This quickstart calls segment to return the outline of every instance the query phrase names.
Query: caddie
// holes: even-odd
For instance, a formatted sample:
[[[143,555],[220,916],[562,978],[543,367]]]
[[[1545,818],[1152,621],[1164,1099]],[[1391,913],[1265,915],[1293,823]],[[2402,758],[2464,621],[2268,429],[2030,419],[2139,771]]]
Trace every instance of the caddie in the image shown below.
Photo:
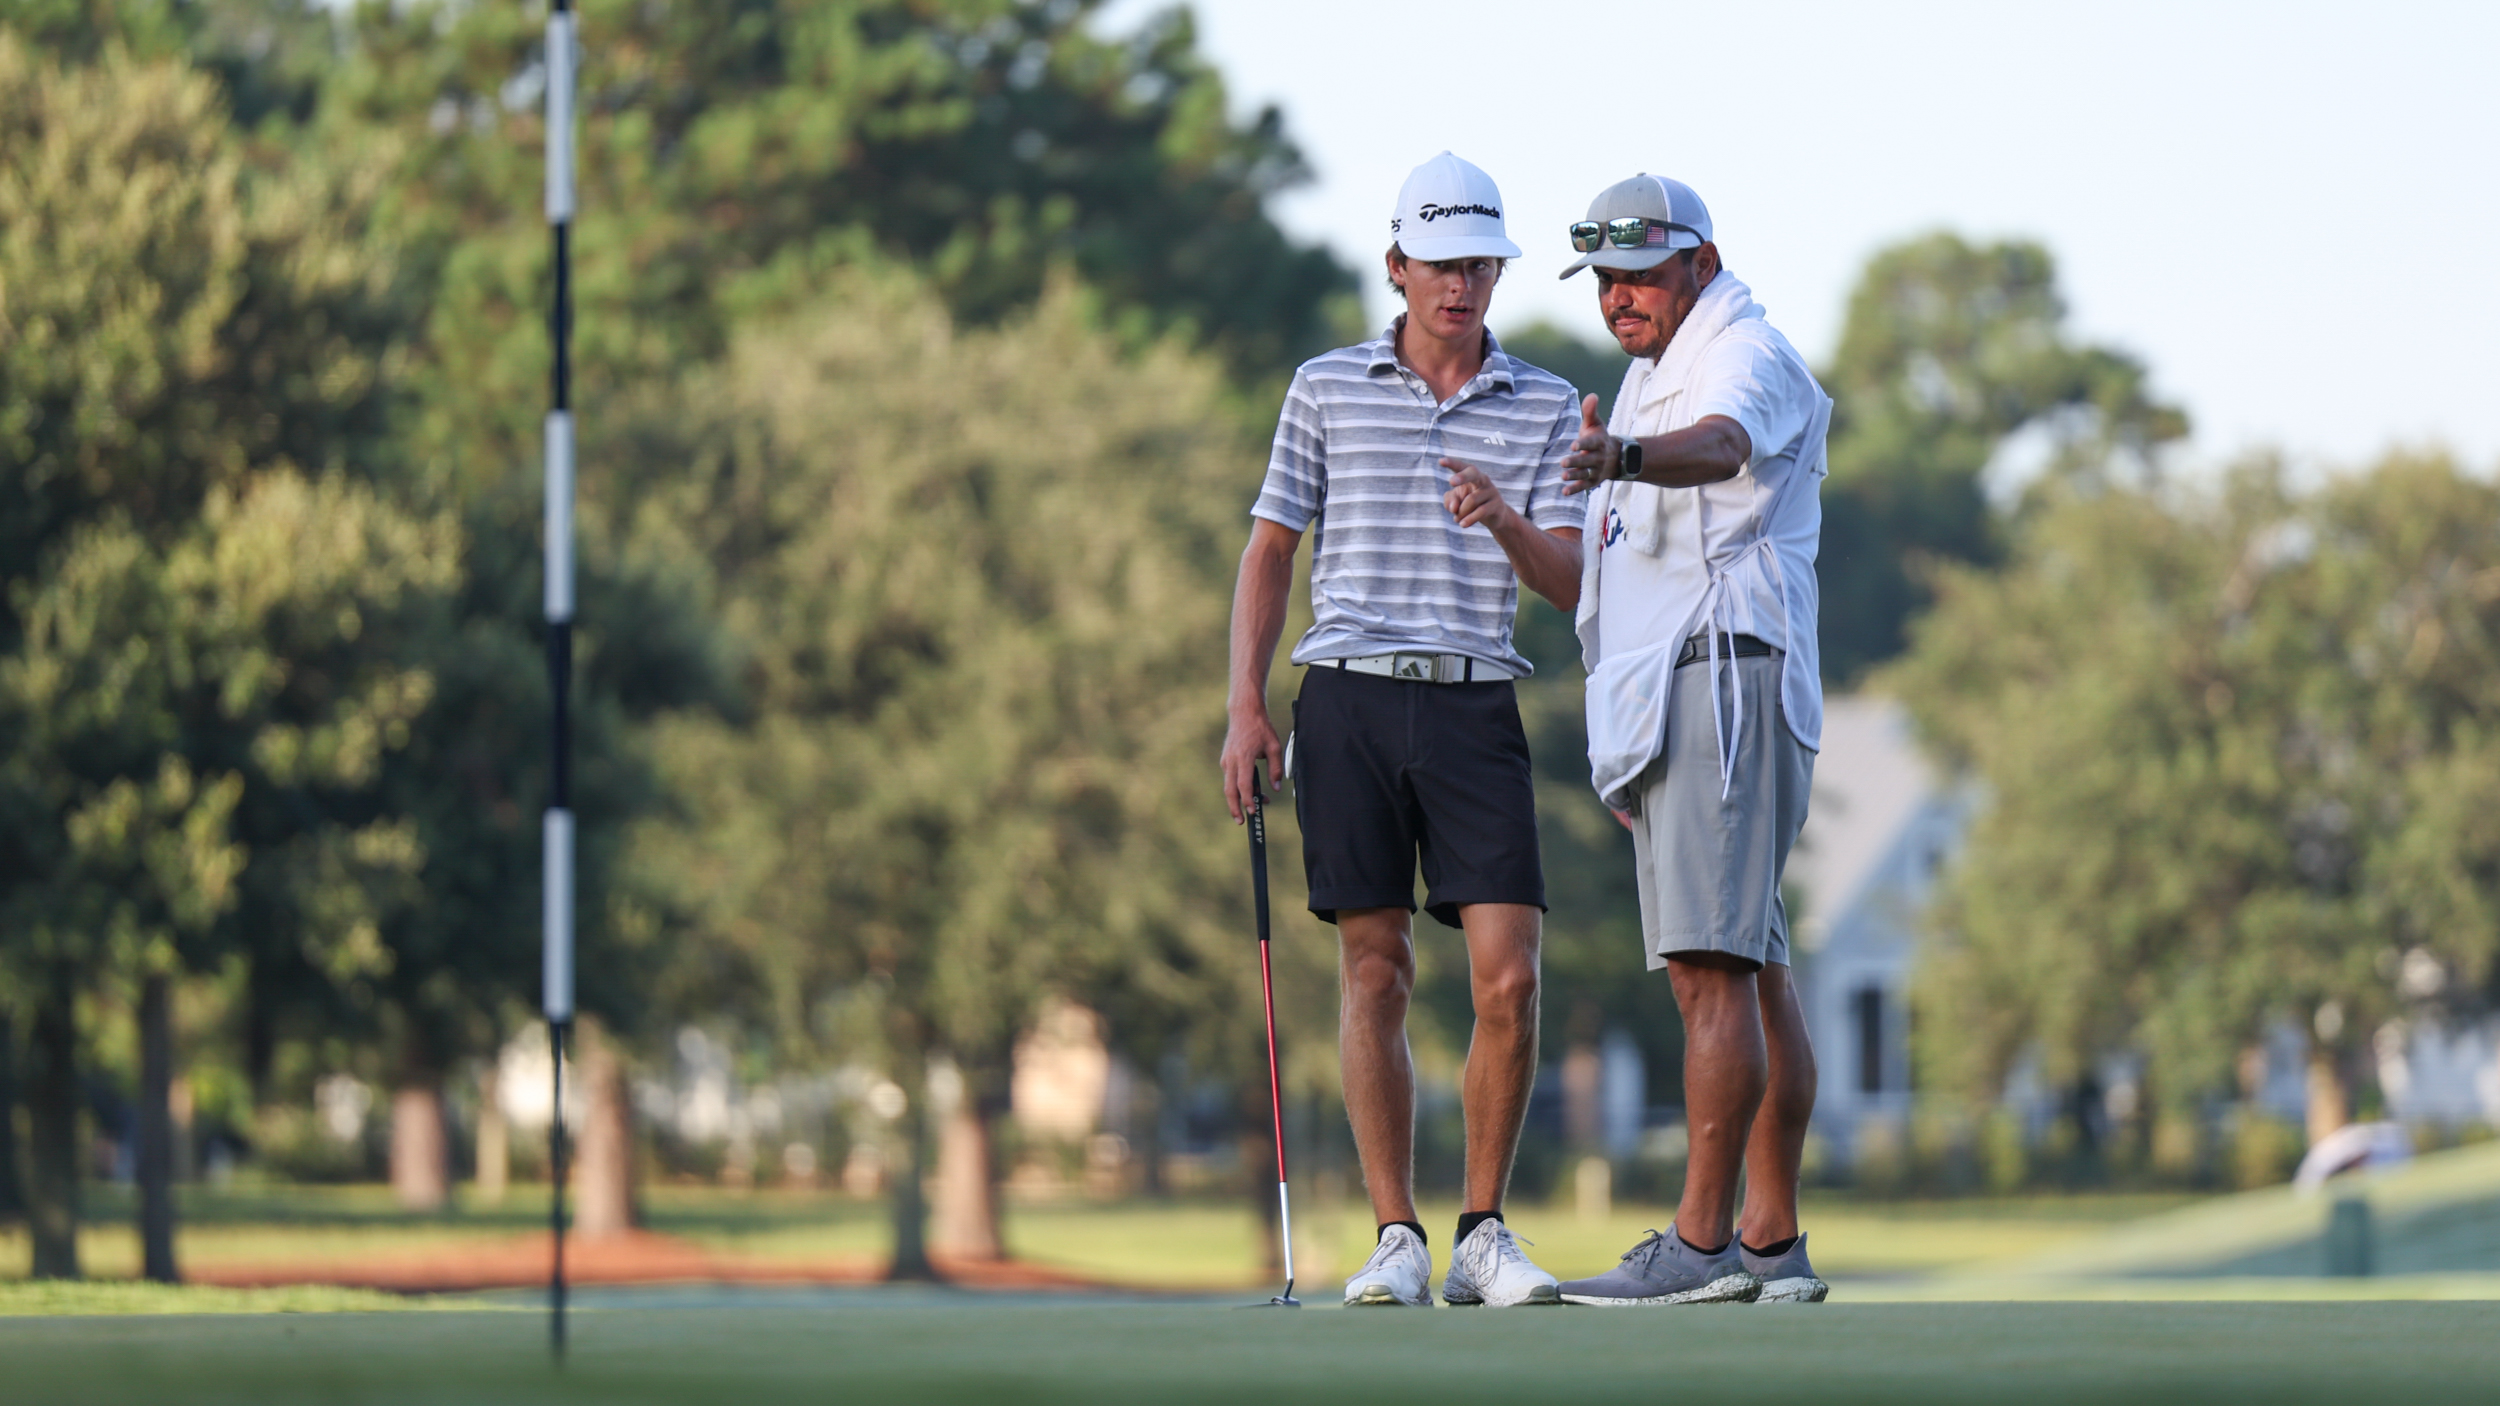
[[[1566,1302],[1602,1305],[1823,1300],[1796,1217],[1799,1164],[1817,1084],[1814,1060],[1792,978],[1781,875],[1805,816],[1821,723],[1816,562],[1830,400],[1743,283],[1722,266],[1708,209],[1688,185],[1644,172],[1604,190],[1569,232],[1580,257],[1561,276],[1592,268],[1606,327],[1632,359],[1607,426],[1597,425],[1593,396],[1565,468],[1574,492],[1586,491],[1587,553],[1574,617],[1589,673],[1586,701],[1593,785],[1633,832],[1647,969],[1667,971],[1684,1022],[1689,1161],[1674,1224],[1641,1240],[1610,1273],[1561,1285]],[[1743,1222],[1734,1219],[1740,1166],[1745,1179]]]
[[[1519,580],[1567,610],[1580,585],[1581,504],[1565,496],[1561,465],[1580,428],[1569,384],[1505,353],[1484,323],[1493,288],[1518,248],[1507,238],[1500,191],[1483,171],[1445,151],[1414,170],[1397,197],[1385,270],[1405,309],[1379,339],[1319,356],[1297,369],[1286,397],[1240,570],[1232,616],[1229,725],[1221,759],[1229,808],[1239,822],[1257,787],[1292,773],[1312,912],[1340,932],[1342,1089],[1379,1231],[1374,1252],[1345,1285],[1347,1304],[1430,1306],[1432,1263],[1413,1197],[1415,1082],[1404,1026],[1416,969],[1411,927],[1419,860],[1428,914],[1465,935],[1476,1015],[1461,1093],[1466,1126],[1465,1191],[1442,1295],[1449,1304],[1555,1304],[1558,1284],[1522,1252],[1501,1211],[1537,1062],[1540,927],[1545,904],[1528,749],[1511,683],[1531,670],[1511,640]],[[1295,552],[1306,529],[1313,533],[1312,624],[1290,655],[1304,669],[1288,748],[1267,715],[1267,675],[1283,626]]]

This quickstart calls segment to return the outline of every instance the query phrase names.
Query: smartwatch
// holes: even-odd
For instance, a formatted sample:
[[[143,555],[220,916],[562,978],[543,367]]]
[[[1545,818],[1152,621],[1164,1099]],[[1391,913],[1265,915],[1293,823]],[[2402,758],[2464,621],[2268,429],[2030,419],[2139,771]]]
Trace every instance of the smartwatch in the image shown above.
[[[1621,444],[1619,469],[1615,477],[1619,480],[1634,480],[1640,477],[1642,470],[1642,446],[1638,437],[1627,437]]]

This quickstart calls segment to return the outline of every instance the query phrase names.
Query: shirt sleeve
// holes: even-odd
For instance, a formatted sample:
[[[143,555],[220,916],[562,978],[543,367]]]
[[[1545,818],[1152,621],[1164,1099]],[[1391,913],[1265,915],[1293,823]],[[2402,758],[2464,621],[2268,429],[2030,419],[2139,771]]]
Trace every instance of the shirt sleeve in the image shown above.
[[[1565,495],[1562,461],[1576,442],[1580,422],[1576,396],[1568,397],[1556,419],[1530,485],[1526,515],[1532,524],[1543,530],[1580,529],[1585,525],[1585,499]]]
[[[1780,347],[1749,336],[1721,336],[1710,346],[1698,371],[1697,393],[1692,406],[1692,423],[1715,414],[1731,418],[1744,428],[1751,443],[1746,469],[1751,470],[1786,451],[1806,429],[1814,409],[1816,389],[1804,366]]]
[[[1319,406],[1305,369],[1295,372],[1282,408],[1264,481],[1251,510],[1252,516],[1273,521],[1295,532],[1305,531],[1324,503],[1326,475],[1325,435]]]

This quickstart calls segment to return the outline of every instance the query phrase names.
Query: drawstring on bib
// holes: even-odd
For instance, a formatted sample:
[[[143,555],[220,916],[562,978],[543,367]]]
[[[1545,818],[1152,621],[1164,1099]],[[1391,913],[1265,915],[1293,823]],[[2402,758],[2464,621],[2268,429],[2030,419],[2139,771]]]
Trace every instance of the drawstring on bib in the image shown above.
[[[1734,681],[1728,715],[1723,717],[1719,691],[1721,668],[1720,641],[1735,634],[1727,617],[1730,579],[1749,557],[1760,555],[1767,561],[1779,593],[1784,623],[1788,606],[1785,577],[1769,536],[1756,538],[1710,578],[1701,615],[1707,638],[1714,734],[1722,780],[1721,800],[1726,800],[1732,787],[1733,770],[1744,727],[1744,692],[1740,680]],[[1732,679],[1735,659],[1732,652],[1725,656]],[[1783,678],[1787,662],[1783,658]]]

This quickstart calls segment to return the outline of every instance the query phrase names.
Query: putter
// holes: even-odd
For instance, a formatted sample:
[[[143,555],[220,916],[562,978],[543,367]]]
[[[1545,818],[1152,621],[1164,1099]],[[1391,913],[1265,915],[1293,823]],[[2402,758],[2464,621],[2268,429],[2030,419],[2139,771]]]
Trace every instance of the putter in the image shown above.
[[[1263,800],[1258,778],[1254,772],[1248,824],[1254,906],[1261,971],[1280,1216],[1280,1234],[1285,1280],[1284,1291],[1263,1304],[1246,1306],[1298,1308],[1303,1305],[1293,1296],[1294,1278],[1286,1152],[1282,1121],[1281,1083],[1277,1056],[1270,949],[1270,926]]]

